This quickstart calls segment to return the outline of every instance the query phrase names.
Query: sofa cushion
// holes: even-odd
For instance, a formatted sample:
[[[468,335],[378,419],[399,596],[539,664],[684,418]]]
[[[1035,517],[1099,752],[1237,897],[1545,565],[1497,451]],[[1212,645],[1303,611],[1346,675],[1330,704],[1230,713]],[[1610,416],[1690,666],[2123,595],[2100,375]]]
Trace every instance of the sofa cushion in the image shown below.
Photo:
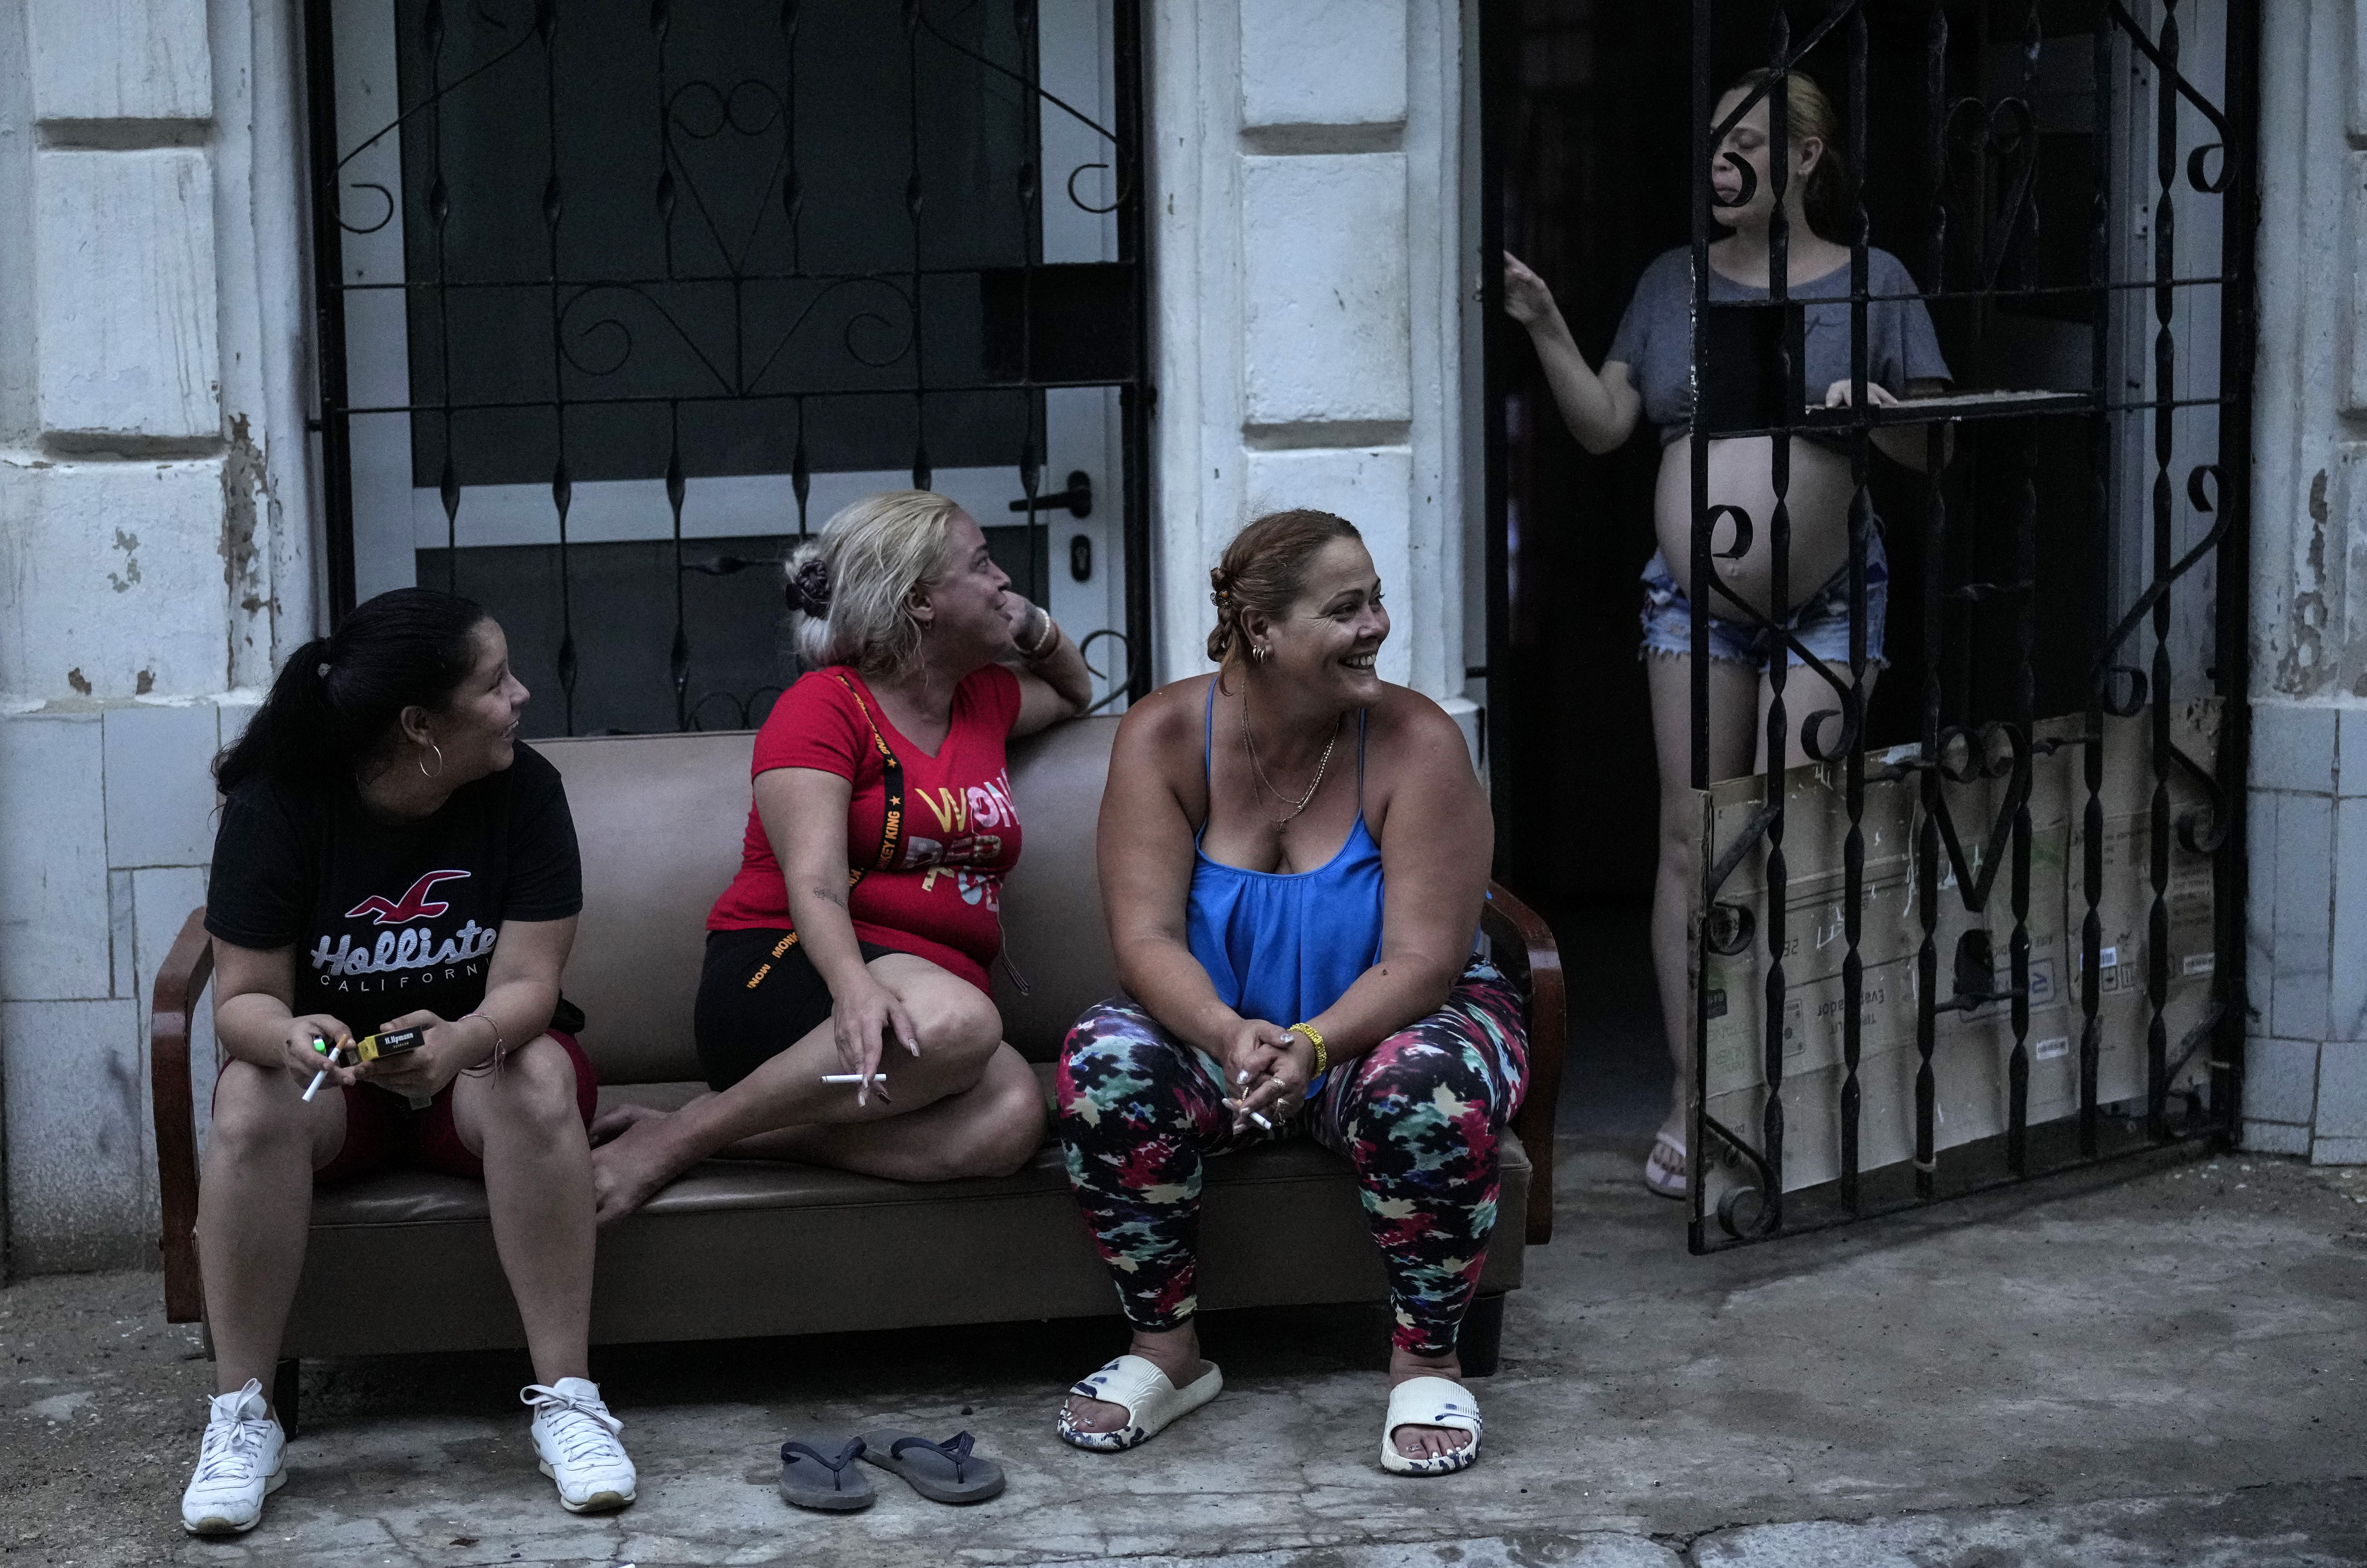
[[[562,773],[583,855],[585,905],[563,987],[590,1020],[580,1040],[606,1084],[651,1083],[697,1077],[693,1018],[709,908],[738,869],[748,812],[753,731],[548,740],[536,746]],[[1022,993],[999,964],[993,979],[1008,1038],[1034,1061],[1051,1060],[1078,1013],[1117,990],[1098,892],[1093,834],[1116,719],[1094,718],[1066,724],[1012,744],[1013,793],[1027,833],[1021,862],[1005,885],[1003,921],[1008,955],[1029,985]]]
[[[907,1185],[787,1165],[750,1162],[700,1167],[638,1215],[601,1232],[592,1325],[595,1344],[716,1338],[1114,1314],[1117,1301],[1070,1196],[1056,1150],[1047,1149],[1026,1171],[1004,1180]],[[322,1192],[282,1354],[296,1356],[467,1349],[521,1345],[524,1335],[492,1241],[481,1185],[422,1173],[393,1173]],[[1287,1143],[1225,1156],[1210,1164],[1198,1293],[1204,1308],[1381,1301],[1387,1284],[1346,1161],[1308,1143]],[[1490,1247],[1480,1287],[1506,1291],[1522,1283],[1525,1253],[1515,1224]],[[1502,1213],[1523,1213],[1532,1169],[1516,1139],[1503,1143]]]
[[[749,774],[753,732],[575,739],[535,742],[564,779],[583,859],[584,907],[562,987],[589,1020],[580,1040],[606,1082],[623,1083],[698,1077],[691,1020],[703,958],[706,915],[740,864],[742,840],[751,802]]]

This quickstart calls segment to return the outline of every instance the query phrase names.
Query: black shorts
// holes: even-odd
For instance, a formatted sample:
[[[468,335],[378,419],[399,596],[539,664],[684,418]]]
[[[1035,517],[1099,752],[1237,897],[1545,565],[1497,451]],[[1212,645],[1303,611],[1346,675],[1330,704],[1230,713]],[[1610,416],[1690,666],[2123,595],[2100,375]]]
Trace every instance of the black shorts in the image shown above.
[[[801,942],[789,942],[789,931],[776,928],[709,931],[695,1012],[695,1043],[703,1073],[711,1089],[720,1092],[740,1081],[831,1017],[833,998]],[[859,941],[866,964],[896,950]]]

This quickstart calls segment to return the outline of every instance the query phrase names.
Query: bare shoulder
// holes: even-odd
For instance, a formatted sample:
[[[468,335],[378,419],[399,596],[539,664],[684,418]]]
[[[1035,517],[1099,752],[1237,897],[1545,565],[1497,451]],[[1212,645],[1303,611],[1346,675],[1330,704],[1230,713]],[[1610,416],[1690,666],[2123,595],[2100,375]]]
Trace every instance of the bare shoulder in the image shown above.
[[[1204,711],[1213,674],[1187,677],[1156,690],[1131,705],[1122,718],[1115,743],[1115,756],[1126,762],[1179,773],[1196,771],[1202,745]]]
[[[1461,727],[1435,701],[1411,688],[1387,684],[1382,700],[1368,710],[1367,749],[1419,765],[1458,767],[1465,775],[1472,773],[1468,748]]]

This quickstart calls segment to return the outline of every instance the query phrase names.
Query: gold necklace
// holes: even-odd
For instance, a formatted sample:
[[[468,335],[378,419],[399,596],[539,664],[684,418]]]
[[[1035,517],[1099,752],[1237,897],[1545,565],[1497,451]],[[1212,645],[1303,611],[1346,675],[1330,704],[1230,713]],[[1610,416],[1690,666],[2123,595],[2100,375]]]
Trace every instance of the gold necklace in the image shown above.
[[[1290,807],[1282,818],[1268,818],[1277,830],[1305,810],[1319,789],[1338,739],[1344,714],[1335,717],[1334,728],[1320,757],[1313,780],[1306,792],[1295,803],[1271,783],[1255,750],[1250,721],[1247,682],[1244,679],[1241,726],[1245,747],[1258,780],[1274,798]]]

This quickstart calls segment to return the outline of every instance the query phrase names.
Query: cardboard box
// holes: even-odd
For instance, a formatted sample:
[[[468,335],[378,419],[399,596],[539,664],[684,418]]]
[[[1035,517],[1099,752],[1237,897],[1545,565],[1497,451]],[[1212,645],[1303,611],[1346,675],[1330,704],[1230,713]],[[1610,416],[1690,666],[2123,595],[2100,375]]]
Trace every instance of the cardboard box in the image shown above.
[[[2010,1125],[2013,1018],[2013,846],[2010,822],[1999,832],[2009,781],[1944,782],[1942,797],[1962,853],[1962,874],[1942,845],[1933,943],[1933,1144],[1942,1150],[2001,1134]],[[1841,978],[1846,880],[1840,861],[1848,826],[1840,769],[1820,764],[1787,775],[1781,1045],[1786,1190],[1838,1179],[1847,992]],[[1920,783],[1912,777],[1867,783],[1862,822],[1867,851],[1860,897],[1859,1153],[1862,1172],[1914,1156],[1923,931],[1913,849],[1924,824]],[[2084,719],[2075,716],[2037,726],[2028,804],[2030,858],[2021,929],[2029,944],[2026,1028],[2029,1124],[2076,1115],[2078,1108],[2080,931],[2088,910]],[[2099,1103],[2144,1097],[2152,1008],[2145,987],[2152,902],[2150,719],[2106,719],[2103,784]],[[1747,852],[1717,892],[1722,931],[1748,929],[1752,940],[1738,953],[1695,952],[1707,987],[1705,1110],[1757,1145],[1768,1100],[1765,1030],[1771,912],[1764,842]],[[2214,989],[2213,863],[2172,840],[2165,889],[2171,971],[2161,1018],[2173,1066],[2210,1016]],[[1702,794],[1705,864],[1742,834],[1763,804],[1763,780],[1742,779]],[[2172,743],[2206,767],[2216,756],[2217,703],[2184,703],[2172,716]],[[2205,799],[2202,789],[2173,764],[2170,820]],[[2199,1051],[2178,1081],[2208,1076]],[[1912,750],[1870,758],[1867,772],[1912,753]],[[1715,912],[1697,899],[1696,921]]]

